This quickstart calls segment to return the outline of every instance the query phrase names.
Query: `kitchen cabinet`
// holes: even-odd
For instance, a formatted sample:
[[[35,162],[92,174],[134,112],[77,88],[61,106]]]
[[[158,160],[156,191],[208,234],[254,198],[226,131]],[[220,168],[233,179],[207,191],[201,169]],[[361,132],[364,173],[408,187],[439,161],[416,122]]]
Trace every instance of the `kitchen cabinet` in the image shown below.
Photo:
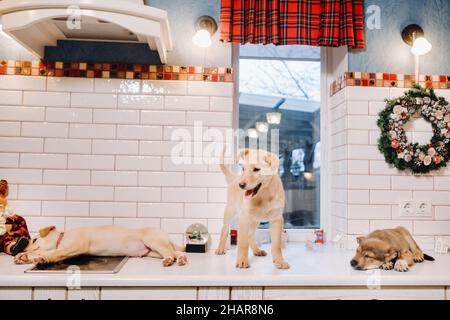
[[[199,287],[198,290],[198,294],[197,299],[200,300],[230,300],[230,288],[228,287]]]
[[[263,288],[261,287],[234,287],[232,288],[231,289],[231,300],[262,300],[263,298]]]
[[[63,287],[37,287],[33,288],[21,287],[0,287],[0,300],[123,300],[244,300],[374,300],[450,300],[450,287],[438,286],[385,286],[378,289],[369,289],[365,287],[351,286],[341,287],[298,286],[286,287],[281,286],[259,287],[241,287],[85,287],[81,289],[67,289]]]
[[[67,291],[67,299],[70,300],[99,300],[100,298],[100,288],[96,287],[92,288],[72,289]]]
[[[378,289],[370,289],[363,287],[358,288],[340,287],[325,288],[317,287],[294,287],[290,288],[282,287],[266,287],[264,290],[264,300],[352,300],[445,300],[445,287],[412,287],[408,288],[390,287],[386,287]]]
[[[197,300],[197,288],[195,287],[122,287],[106,287],[101,289],[101,300]]]
[[[32,288],[12,287],[1,287],[0,290],[0,301],[3,300],[32,300]]]
[[[39,288],[34,288],[33,293],[33,300],[66,300],[67,296],[67,291],[65,288],[55,287],[41,287]]]

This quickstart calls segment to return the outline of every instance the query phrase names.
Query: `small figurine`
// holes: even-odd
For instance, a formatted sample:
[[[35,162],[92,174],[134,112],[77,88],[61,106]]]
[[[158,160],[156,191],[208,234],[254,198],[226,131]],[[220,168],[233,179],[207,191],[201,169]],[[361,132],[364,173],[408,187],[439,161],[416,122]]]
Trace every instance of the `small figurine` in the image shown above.
[[[9,189],[7,180],[0,180],[0,250],[6,253],[14,256],[23,251],[29,245],[30,238],[25,219],[11,211],[8,206],[7,198]]]
[[[314,232],[316,239],[315,238],[315,243],[322,244],[324,244],[324,230],[320,229],[319,230],[315,230]]]
[[[209,245],[211,241],[209,232],[205,226],[201,224],[194,224],[189,226],[185,233],[186,245],[186,252],[199,252],[203,253],[209,251]]]
[[[192,235],[189,235],[189,239],[194,240],[202,241],[201,240],[203,239],[201,233],[201,231],[199,230],[193,230]]]

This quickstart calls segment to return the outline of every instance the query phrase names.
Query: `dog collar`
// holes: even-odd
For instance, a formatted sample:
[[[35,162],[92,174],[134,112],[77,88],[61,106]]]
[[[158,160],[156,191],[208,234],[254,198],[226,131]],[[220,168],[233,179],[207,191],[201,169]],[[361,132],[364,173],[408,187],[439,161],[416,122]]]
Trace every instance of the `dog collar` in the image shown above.
[[[64,232],[61,232],[58,237],[56,244],[56,248],[57,250],[64,236]]]

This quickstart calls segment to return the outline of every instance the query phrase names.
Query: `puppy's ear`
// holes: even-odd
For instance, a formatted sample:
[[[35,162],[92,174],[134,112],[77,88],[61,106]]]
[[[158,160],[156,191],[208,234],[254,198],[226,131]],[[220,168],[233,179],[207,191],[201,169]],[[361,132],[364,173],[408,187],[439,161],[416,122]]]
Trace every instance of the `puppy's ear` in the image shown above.
[[[5,180],[0,180],[0,196],[5,197],[9,196],[8,195],[9,189],[8,182]]]
[[[54,226],[48,226],[50,227],[46,227],[39,230],[39,234],[41,238],[43,238],[47,236],[50,232],[56,229],[56,227]]]
[[[360,236],[356,238],[358,244],[360,245],[366,238],[365,236]]]
[[[273,153],[266,153],[268,154],[264,157],[264,161],[270,166],[270,169],[273,174],[277,173],[279,166],[279,159],[277,155]]]
[[[240,149],[237,154],[236,157],[236,161],[239,162],[239,160],[243,159],[247,157],[249,153],[249,149],[247,148],[243,148],[245,149]]]

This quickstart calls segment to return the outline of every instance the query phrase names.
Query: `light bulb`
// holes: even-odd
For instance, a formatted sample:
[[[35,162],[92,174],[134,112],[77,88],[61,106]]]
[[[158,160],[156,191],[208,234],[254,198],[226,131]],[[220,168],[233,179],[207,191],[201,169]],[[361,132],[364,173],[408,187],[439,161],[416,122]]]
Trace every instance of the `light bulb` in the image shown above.
[[[251,128],[247,130],[247,134],[249,138],[254,138],[254,139],[258,138],[258,131],[256,129],[252,128]]]
[[[192,38],[192,42],[196,45],[204,48],[208,47],[212,44],[211,37],[210,33],[207,30],[203,29],[199,29]]]
[[[431,43],[425,38],[424,37],[420,37],[415,40],[411,48],[411,53],[415,55],[424,55],[431,51],[432,47]]]
[[[280,124],[281,120],[281,113],[277,112],[270,112],[266,114],[267,122],[270,124]]]
[[[268,132],[269,127],[268,123],[264,122],[256,122],[256,130],[259,132],[263,133]]]

